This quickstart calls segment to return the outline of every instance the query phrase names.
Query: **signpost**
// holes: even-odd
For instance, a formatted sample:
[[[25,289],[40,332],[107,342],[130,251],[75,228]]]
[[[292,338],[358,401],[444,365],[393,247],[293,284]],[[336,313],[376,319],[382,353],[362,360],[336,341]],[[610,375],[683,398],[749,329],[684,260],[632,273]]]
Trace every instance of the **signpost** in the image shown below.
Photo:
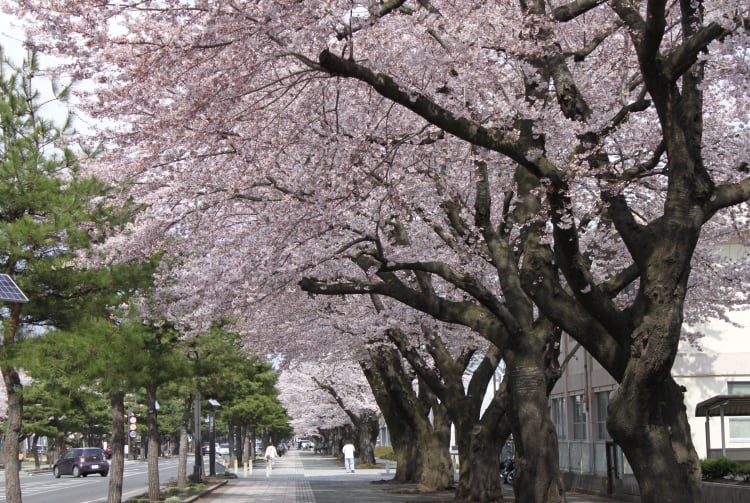
[[[129,439],[129,458],[132,460],[136,459],[135,440],[137,436],[137,417],[131,413],[128,419]]]

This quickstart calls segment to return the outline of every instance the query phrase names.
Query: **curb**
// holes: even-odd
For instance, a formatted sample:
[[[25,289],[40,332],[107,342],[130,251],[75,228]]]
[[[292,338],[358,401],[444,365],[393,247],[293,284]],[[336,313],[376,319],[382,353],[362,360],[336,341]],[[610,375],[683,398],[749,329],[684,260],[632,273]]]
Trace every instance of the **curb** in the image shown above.
[[[181,501],[181,503],[190,503],[194,502],[198,500],[202,497],[207,495],[224,485],[227,484],[229,479],[220,482],[203,490],[199,493]]]
[[[228,480],[223,480],[211,486],[207,487],[198,493],[188,497],[185,499],[181,499],[179,503],[191,503],[196,501],[200,499],[200,498],[209,494],[220,487],[226,484],[230,479],[226,479]],[[145,500],[147,496],[145,493],[141,495]],[[140,496],[135,497],[140,499]]]

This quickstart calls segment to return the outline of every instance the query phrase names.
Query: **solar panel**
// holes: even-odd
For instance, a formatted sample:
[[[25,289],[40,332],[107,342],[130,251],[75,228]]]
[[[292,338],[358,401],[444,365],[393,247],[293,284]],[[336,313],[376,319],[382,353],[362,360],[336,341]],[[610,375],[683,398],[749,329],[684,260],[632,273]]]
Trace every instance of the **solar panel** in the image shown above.
[[[25,295],[15,283],[9,275],[5,274],[0,274],[0,301],[4,301],[16,303],[24,303],[28,302],[28,298]]]

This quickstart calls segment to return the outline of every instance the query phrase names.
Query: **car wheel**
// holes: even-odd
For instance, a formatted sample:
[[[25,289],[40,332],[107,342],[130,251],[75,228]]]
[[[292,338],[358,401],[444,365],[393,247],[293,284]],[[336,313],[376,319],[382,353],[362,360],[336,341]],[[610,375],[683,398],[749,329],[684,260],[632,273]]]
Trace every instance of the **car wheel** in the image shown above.
[[[73,477],[80,477],[80,471],[79,467],[75,466],[73,466],[72,469],[72,473],[71,473]]]
[[[108,473],[109,472],[102,472],[99,474],[103,477],[107,477]]]
[[[52,471],[55,478],[60,478],[61,476],[60,469],[56,466],[54,466]]]

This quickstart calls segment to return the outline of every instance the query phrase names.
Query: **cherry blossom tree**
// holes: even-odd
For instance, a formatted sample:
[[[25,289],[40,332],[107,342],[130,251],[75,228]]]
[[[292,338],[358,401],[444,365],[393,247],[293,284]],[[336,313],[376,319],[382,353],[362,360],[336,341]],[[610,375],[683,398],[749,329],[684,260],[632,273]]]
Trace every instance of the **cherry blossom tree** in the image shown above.
[[[350,423],[345,411],[326,393],[315,383],[315,376],[322,377],[319,365],[312,362],[294,364],[280,374],[278,385],[280,393],[279,398],[292,417],[292,426],[299,435],[306,435],[324,430],[340,428]],[[342,378],[352,380],[356,379],[357,374],[349,374],[345,371],[340,373]],[[362,397],[358,396],[346,397],[353,403],[361,403]]]
[[[321,293],[335,283],[366,294],[400,283],[435,293],[423,307],[445,316],[435,305],[444,298],[457,310],[467,298],[485,310],[464,309],[461,315],[478,328],[487,312],[511,326],[527,321],[523,338],[497,341],[509,357],[509,379],[537,383],[534,410],[542,410],[550,341],[532,329],[551,322],[576,337],[621,384],[610,406],[608,427],[635,470],[643,501],[700,501],[699,465],[690,437],[681,391],[669,375],[684,322],[721,314],[722,302],[702,303],[702,297],[723,288],[729,302],[747,301],[732,292],[744,264],[717,264],[716,242],[746,240],[748,181],[747,2],[579,0],[570,2],[518,1],[481,2],[397,1],[360,5],[349,2],[124,2],[116,4],[24,0],[17,7],[35,16],[38,47],[76,56],[68,67],[75,77],[91,79],[89,111],[112,128],[101,134],[111,148],[105,162],[92,167],[113,181],[130,180],[130,195],[150,209],[111,245],[122,255],[167,250],[178,267],[163,277],[174,286],[174,301],[164,306],[170,316],[190,324],[228,313],[239,314],[237,323],[272,315],[264,303],[305,275]],[[542,495],[555,493],[552,475],[536,479]],[[417,301],[402,285],[389,293],[407,304]],[[263,324],[243,325],[250,337],[263,337]],[[524,453],[536,462],[555,456]],[[407,229],[408,242],[398,238],[399,227]],[[511,393],[525,389],[510,380]],[[525,488],[522,469],[517,491]]]
[[[450,422],[444,407],[423,380],[418,378],[407,364],[399,351],[388,343],[372,341],[370,351],[370,360],[363,370],[388,427],[389,435],[397,462],[394,482],[416,482],[421,490],[430,491],[448,488],[453,482],[453,472],[447,447],[450,441]]]

